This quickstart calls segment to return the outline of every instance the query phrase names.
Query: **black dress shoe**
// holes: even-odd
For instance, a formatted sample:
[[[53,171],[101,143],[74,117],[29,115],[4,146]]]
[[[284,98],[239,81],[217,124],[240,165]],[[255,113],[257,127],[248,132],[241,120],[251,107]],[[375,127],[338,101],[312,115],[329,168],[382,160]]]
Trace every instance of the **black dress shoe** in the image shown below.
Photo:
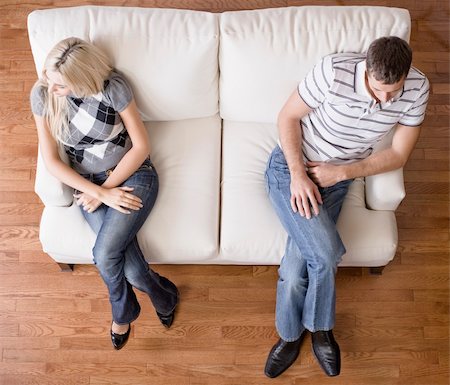
[[[280,338],[276,344],[272,348],[270,352],[266,363],[264,372],[267,377],[273,378],[277,377],[290,367],[295,361],[299,355],[301,343],[305,334],[304,332],[298,340],[291,342],[287,342]]]
[[[126,343],[128,340],[130,334],[131,326],[129,325],[127,332],[123,334],[118,334],[114,333],[111,328],[110,334],[111,332],[111,340],[113,345],[116,350],[120,350]]]
[[[312,343],[313,351],[321,367],[328,376],[336,376],[340,374],[340,368],[341,364],[340,357],[340,350],[338,345],[334,338],[332,331],[319,331],[312,333]]]

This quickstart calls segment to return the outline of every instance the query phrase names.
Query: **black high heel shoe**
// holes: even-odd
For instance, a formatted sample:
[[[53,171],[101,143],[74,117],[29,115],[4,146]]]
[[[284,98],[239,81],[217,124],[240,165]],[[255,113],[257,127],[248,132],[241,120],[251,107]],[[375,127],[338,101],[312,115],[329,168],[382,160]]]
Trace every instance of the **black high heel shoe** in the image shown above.
[[[127,332],[123,334],[117,334],[112,331],[112,328],[110,331],[112,344],[116,350],[120,350],[127,342],[130,334],[131,326],[130,324],[129,324]]]
[[[157,312],[156,313],[162,325],[166,328],[170,328],[173,322],[176,308],[179,302],[179,293],[177,289],[177,300],[174,308],[172,312],[168,315],[162,315],[161,313]]]
[[[174,317],[175,310],[173,310],[173,312],[166,316],[164,316],[161,314],[157,312],[156,311],[158,318],[159,318],[161,323],[164,327],[168,329],[172,325]]]

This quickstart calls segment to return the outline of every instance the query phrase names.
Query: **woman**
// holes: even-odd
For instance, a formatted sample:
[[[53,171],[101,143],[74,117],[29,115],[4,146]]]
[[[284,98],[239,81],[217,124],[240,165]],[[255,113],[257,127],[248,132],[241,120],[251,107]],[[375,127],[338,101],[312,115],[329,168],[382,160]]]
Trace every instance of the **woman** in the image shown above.
[[[58,179],[76,190],[75,199],[88,223],[97,235],[93,251],[94,261],[108,289],[112,310],[111,339],[115,349],[121,349],[128,340],[132,323],[139,316],[140,308],[132,286],[148,294],[164,327],[171,327],[179,293],[173,283],[150,269],[139,247],[136,235],[149,214],[156,200],[158,189],[158,176],[149,157],[150,147],[146,131],[137,109],[130,86],[122,75],[113,69],[108,59],[98,48],[78,38],[68,38],[57,44],[50,52],[45,62],[41,78],[34,86],[31,93],[31,104],[38,131],[39,145],[47,169]],[[71,166],[66,165],[60,158],[58,152],[58,143],[62,143],[69,156]]]

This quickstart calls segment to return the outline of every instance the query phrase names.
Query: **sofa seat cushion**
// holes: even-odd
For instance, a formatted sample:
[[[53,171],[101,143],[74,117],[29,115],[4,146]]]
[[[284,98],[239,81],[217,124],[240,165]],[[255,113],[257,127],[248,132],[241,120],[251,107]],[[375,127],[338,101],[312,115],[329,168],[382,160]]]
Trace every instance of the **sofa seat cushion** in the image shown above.
[[[277,142],[277,130],[274,124],[223,121],[222,207],[221,220],[221,245],[219,259],[222,263],[251,264],[279,264],[283,255],[287,235],[270,203],[266,192],[264,175],[267,161],[272,150]],[[366,209],[364,195],[364,180],[358,179],[353,182],[345,200],[338,224],[338,230],[347,249],[340,266],[382,266],[388,263],[394,256],[397,245],[397,232],[394,212],[387,211],[373,211]]]
[[[152,211],[138,234],[139,243],[147,260],[152,263],[209,263],[218,255],[219,197],[221,137],[221,120],[216,115],[208,118],[184,120],[173,122],[162,122],[146,123],[151,140],[152,160],[158,173],[160,185],[158,198]],[[93,263],[92,250],[96,238],[76,205],[68,207],[45,207],[42,218],[40,237],[44,250],[60,263]]]

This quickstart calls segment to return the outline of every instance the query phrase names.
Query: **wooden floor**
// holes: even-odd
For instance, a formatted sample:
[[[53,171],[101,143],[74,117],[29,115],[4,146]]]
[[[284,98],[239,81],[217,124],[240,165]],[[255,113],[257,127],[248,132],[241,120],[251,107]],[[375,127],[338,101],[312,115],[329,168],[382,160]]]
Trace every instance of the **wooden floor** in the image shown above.
[[[39,8],[85,4],[89,1],[63,0],[0,0],[0,318],[0,385],[71,385],[94,384],[206,385],[321,384],[370,385],[448,385],[449,347],[448,313],[449,263],[448,201],[449,99],[449,6],[447,0],[323,1],[319,4],[358,5],[368,3],[409,8],[412,18],[412,46],[415,52],[414,64],[425,72],[432,83],[432,93],[422,135],[405,172],[407,196],[397,213],[400,243],[396,258],[385,270],[382,276],[371,276],[363,269],[340,269],[337,278],[337,322],[335,333],[342,350],[343,364],[341,376],[331,379],[325,377],[312,356],[309,337],[305,342],[298,362],[280,378],[271,381],[263,376],[263,367],[269,350],[277,338],[274,326],[276,267],[253,266],[158,266],[157,270],[173,279],[180,287],[182,299],[177,318],[170,332],[163,329],[148,301],[141,295],[142,315],[134,325],[128,346],[119,352],[113,351],[109,338],[110,311],[105,288],[93,266],[76,266],[74,273],[63,273],[40,249],[38,230],[42,206],[33,189],[37,149],[37,138],[28,103],[29,91],[36,77],[26,32],[26,17],[31,10]],[[111,0],[97,3],[116,5],[174,7],[213,11],[314,4],[314,2],[269,0],[180,1],[174,0],[135,1]]]

